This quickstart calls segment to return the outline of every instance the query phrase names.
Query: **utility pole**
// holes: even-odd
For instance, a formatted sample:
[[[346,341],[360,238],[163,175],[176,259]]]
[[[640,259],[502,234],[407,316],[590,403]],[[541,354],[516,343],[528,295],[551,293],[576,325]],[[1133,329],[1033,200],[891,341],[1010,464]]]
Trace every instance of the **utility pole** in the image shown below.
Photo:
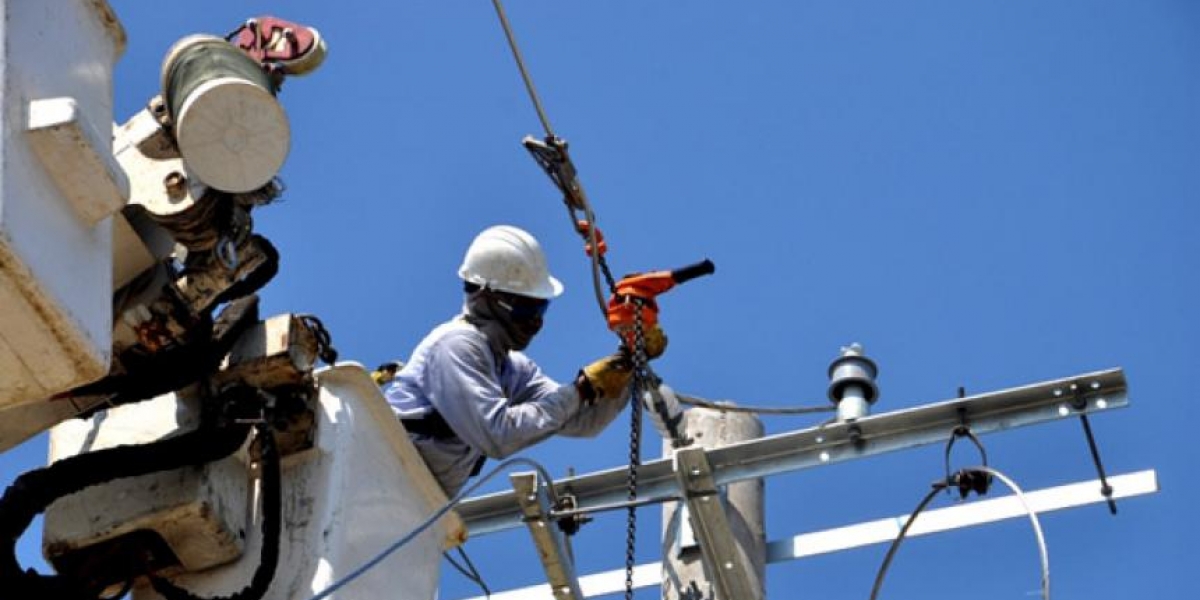
[[[698,473],[696,468],[680,469],[682,479],[687,479],[689,501],[666,503],[663,510],[663,563],[662,600],[761,600],[764,596],[766,545],[764,521],[764,482],[762,478],[749,479],[718,487],[714,486],[708,462],[702,453],[693,455],[703,461],[704,473]],[[752,414],[696,408],[685,412],[685,429],[695,440],[693,446],[706,450],[760,438],[764,432],[762,422]],[[724,518],[693,520],[691,505],[703,510],[722,511]],[[664,457],[672,457],[676,452],[669,441],[664,441]],[[713,509],[702,506],[715,502]],[[707,549],[705,542],[714,541]]]

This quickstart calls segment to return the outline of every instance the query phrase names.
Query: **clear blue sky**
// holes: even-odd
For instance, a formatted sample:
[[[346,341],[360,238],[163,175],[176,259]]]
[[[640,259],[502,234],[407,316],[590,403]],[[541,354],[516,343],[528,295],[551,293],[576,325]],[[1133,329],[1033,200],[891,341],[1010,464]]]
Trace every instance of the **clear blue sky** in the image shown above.
[[[881,412],[953,397],[957,386],[984,391],[1117,366],[1127,369],[1132,407],[1093,420],[1110,473],[1158,468],[1164,492],[1124,503],[1117,519],[1098,505],[1044,518],[1056,594],[1065,598],[1193,598],[1199,496],[1192,436],[1200,411],[1196,392],[1200,231],[1200,4],[1184,0],[954,2],[948,1],[567,2],[510,0],[508,10],[555,127],[571,146],[610,243],[617,273],[676,266],[707,256],[719,266],[717,276],[677,289],[661,301],[672,346],[657,368],[674,387],[707,397],[780,406],[824,401],[826,366],[841,345],[859,340],[881,366]],[[214,0],[161,3],[113,0],[131,40],[116,79],[116,110],[123,121],[157,91],[159,61],[172,40],[192,32],[224,33],[248,15],[274,13],[319,27],[329,42],[330,56],[320,72],[288,82],[282,95],[294,128],[285,201],[256,213],[256,226],[282,250],[282,271],[264,295],[266,313],[310,312],[325,320],[343,357],[370,364],[406,355],[430,327],[454,314],[461,299],[455,271],[468,240],[491,223],[515,223],[539,236],[567,289],[529,353],[561,379],[614,346],[593,305],[585,260],[555,191],[518,144],[521,136],[540,132],[488,1],[335,2]],[[774,478],[768,483],[768,539],[908,512],[942,469],[938,447]],[[1014,522],[908,542],[893,568],[882,597],[1010,599],[1037,596],[1038,560],[1027,522]],[[1078,423],[1062,422],[985,438],[993,463],[1029,489],[1094,477]],[[769,567],[772,598],[866,598],[883,546]],[[472,540],[467,546],[494,590],[534,583],[541,574],[524,531]],[[625,463],[627,424],[623,419],[595,441],[551,441],[528,452],[559,475],[570,465],[582,473]],[[587,526],[576,540],[581,572],[618,568],[623,562],[621,518],[615,515]],[[42,438],[0,457],[0,482],[42,462],[46,443]],[[656,559],[658,510],[644,511],[639,560]],[[451,572],[444,577],[442,598],[473,596],[473,586]],[[769,433],[809,426],[813,418],[769,418]],[[33,539],[21,552],[32,563]]]

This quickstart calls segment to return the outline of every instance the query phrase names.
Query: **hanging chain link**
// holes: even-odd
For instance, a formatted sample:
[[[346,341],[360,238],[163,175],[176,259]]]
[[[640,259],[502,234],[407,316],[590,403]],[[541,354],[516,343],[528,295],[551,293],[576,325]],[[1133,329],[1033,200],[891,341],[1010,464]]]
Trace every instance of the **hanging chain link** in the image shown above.
[[[635,308],[634,333],[634,348],[632,349],[633,375],[631,385],[631,423],[629,468],[627,480],[628,492],[628,500],[633,503],[637,498],[638,476],[641,454],[642,405],[641,394],[646,387],[653,384],[649,369],[645,346],[645,335],[642,318],[642,312],[644,301],[638,298],[632,298]],[[634,592],[633,574],[636,561],[636,507],[631,505],[628,510],[627,522],[625,600],[632,600]]]

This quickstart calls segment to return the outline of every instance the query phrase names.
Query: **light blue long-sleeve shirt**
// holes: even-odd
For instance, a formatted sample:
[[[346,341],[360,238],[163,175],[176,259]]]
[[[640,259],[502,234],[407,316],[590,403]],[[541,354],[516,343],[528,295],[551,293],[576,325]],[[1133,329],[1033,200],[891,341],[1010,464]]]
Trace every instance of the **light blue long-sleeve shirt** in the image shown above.
[[[385,397],[401,419],[418,418],[436,410],[457,435],[458,439],[437,439],[429,435],[410,434],[417,448],[447,494],[454,495],[464,485],[481,454],[496,459],[507,457],[554,434],[581,437],[596,436],[622,411],[629,397],[625,390],[620,398],[584,404],[573,384],[561,385],[545,375],[537,365],[523,353],[514,351],[501,355],[491,346],[485,334],[460,316],[436,328],[418,345],[407,364],[384,389]]]

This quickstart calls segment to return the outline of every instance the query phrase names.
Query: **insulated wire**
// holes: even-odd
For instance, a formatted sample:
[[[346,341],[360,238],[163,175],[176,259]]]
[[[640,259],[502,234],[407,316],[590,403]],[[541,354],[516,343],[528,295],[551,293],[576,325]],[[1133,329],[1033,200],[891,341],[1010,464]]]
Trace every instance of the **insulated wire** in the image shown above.
[[[1037,541],[1041,565],[1041,590],[1043,600],[1050,600],[1050,573],[1048,553],[1043,531],[1036,513],[1032,509],[1020,487],[1011,479],[996,469],[985,466],[966,468],[964,471],[984,472],[1002,481],[1012,490],[1028,514]],[[923,499],[905,523],[897,537],[892,543],[878,572],[870,596],[870,600],[876,600],[891,562],[896,552],[916,519],[938,493],[949,486],[949,481],[941,481],[934,484],[933,488]]]
[[[555,495],[553,481],[543,466],[533,460],[521,457],[505,460],[473,483],[462,490],[413,530],[403,536],[372,558],[345,576],[310,598],[310,600],[323,600],[362,575],[374,568],[390,555],[417,537],[472,493],[502,471],[514,465],[522,464],[533,468],[545,483],[553,499]]]
[[[444,557],[460,574],[480,587],[485,597],[490,599],[491,595],[491,590],[484,580],[481,574],[465,551],[461,545],[455,549],[465,562],[466,567],[459,563],[447,552],[443,552]]]
[[[1022,490],[1013,480],[994,468],[985,466],[975,468],[989,474],[1005,483],[1014,493],[1028,514],[1037,541],[1042,568],[1042,578],[1041,583],[1043,600],[1050,600],[1050,572],[1048,551],[1040,521],[1027,500]]]
[[[896,553],[916,519],[940,491],[948,487],[945,482],[937,482],[921,501],[902,527],[897,537],[892,543],[877,574],[870,596],[870,600],[876,600],[878,594],[891,563]]]
[[[812,406],[778,407],[744,406],[709,400],[676,392],[676,396],[681,404],[726,412],[777,415],[795,415],[821,413],[837,411],[835,406]]]

